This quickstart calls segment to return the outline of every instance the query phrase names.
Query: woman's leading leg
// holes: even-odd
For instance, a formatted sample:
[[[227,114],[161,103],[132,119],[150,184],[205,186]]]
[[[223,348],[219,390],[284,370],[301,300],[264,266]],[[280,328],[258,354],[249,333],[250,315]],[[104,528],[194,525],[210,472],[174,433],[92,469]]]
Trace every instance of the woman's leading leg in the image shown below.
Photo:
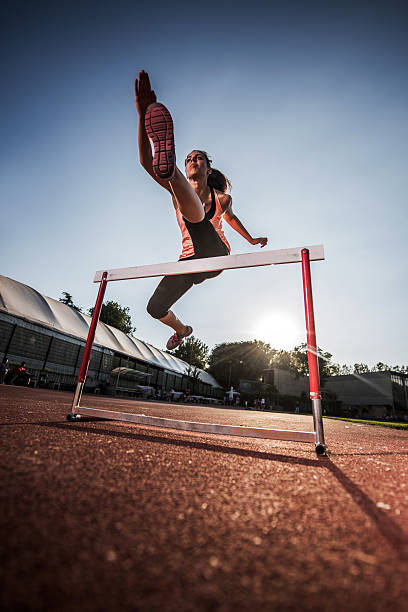
[[[203,203],[186,178],[181,172],[178,167],[176,167],[175,176],[168,182],[173,195],[177,202],[181,213],[190,223],[197,223],[202,221],[205,215]]]
[[[181,213],[189,222],[196,223],[201,221],[204,217],[204,207],[199,197],[183,174],[175,165],[175,152],[173,122],[170,113],[163,104],[154,102],[149,105],[146,111],[144,122],[146,132],[149,138],[153,142],[154,150],[152,165],[154,173],[161,184],[166,181],[174,198],[177,202]]]

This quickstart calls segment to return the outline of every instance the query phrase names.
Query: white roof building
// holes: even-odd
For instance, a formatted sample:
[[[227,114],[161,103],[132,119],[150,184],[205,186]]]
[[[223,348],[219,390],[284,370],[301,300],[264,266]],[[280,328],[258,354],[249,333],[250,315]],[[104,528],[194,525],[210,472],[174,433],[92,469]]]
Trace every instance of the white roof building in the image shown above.
[[[17,317],[31,323],[37,323],[44,327],[59,333],[66,334],[82,340],[86,340],[91,320],[91,317],[68,306],[59,301],[41,294],[32,288],[7,277],[0,275],[0,319],[7,318],[10,322],[10,317]],[[139,360],[172,373],[188,375],[189,364],[139,339],[125,333],[113,327],[100,322],[97,327],[94,344]],[[214,387],[221,388],[213,376],[203,370],[199,370],[199,377],[201,381]],[[3,341],[8,339],[0,339],[0,351],[4,352]]]

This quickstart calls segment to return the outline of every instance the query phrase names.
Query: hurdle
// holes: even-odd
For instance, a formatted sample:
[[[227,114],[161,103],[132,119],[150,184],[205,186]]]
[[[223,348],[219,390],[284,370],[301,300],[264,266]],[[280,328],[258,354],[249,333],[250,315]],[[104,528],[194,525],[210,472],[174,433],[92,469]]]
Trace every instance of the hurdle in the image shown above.
[[[99,283],[99,289],[81,364],[71,410],[67,417],[68,421],[80,420],[82,414],[110,420],[124,421],[149,426],[213,434],[306,442],[314,442],[316,454],[323,456],[326,452],[322,416],[320,383],[311,278],[310,261],[324,260],[324,245],[311,246],[214,257],[192,260],[96,271],[93,283]],[[86,379],[97,326],[108,282],[163,276],[285,264],[301,262],[307,339],[310,397],[312,403],[313,431],[298,431],[194,422],[157,417],[152,417],[141,414],[126,413],[80,406],[81,399]]]

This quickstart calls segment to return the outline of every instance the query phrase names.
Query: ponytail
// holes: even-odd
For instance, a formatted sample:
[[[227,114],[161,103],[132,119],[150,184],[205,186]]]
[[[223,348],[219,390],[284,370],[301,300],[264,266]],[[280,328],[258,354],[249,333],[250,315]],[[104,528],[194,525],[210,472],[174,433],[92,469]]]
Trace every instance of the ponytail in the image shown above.
[[[208,166],[213,171],[209,175],[207,181],[208,186],[215,188],[215,189],[224,193],[227,193],[227,190],[231,190],[232,186],[228,178],[222,172],[215,168],[211,167],[212,160],[210,159],[208,154],[204,151],[200,150],[196,150],[205,156]]]
[[[212,173],[208,176],[207,183],[209,186],[214,188],[224,193],[226,193],[228,189],[231,190],[231,184],[228,178],[220,171],[218,169],[212,168]]]

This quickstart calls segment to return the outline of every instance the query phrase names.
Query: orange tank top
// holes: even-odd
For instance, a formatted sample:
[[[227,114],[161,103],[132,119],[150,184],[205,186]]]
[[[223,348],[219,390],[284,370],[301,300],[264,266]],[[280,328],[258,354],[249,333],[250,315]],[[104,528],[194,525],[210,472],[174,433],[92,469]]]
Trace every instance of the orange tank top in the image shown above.
[[[182,237],[182,252],[179,259],[183,259],[195,255],[194,246],[187,228],[184,222],[183,217],[178,207],[176,210],[177,221],[181,231]],[[221,239],[225,243],[230,253],[231,249],[222,229],[222,217],[223,213],[217,192],[213,188],[213,192],[215,197],[215,210],[214,215],[209,219]]]

